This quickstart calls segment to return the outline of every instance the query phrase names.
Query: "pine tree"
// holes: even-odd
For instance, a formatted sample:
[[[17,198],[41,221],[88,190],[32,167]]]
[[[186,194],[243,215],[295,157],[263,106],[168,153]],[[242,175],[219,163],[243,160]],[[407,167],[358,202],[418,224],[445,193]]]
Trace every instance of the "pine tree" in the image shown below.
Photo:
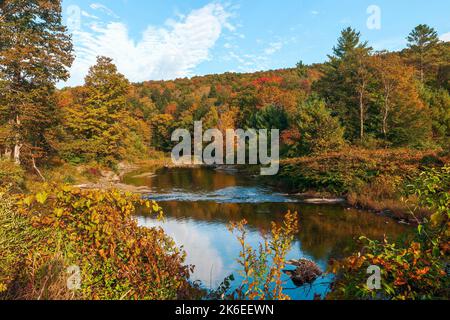
[[[352,140],[364,140],[367,115],[368,89],[372,80],[368,61],[372,48],[368,47],[367,42],[362,42],[360,33],[350,27],[342,31],[337,45],[333,49],[334,55],[329,56],[329,62],[324,65],[324,76],[315,84],[315,88],[326,101],[332,111],[338,114],[340,119],[346,126],[346,137]]]
[[[295,126],[301,136],[297,144],[291,147],[290,154],[292,156],[299,156],[329,151],[337,150],[341,148],[345,145],[344,134],[344,130],[340,124],[338,119],[332,116],[330,111],[326,106],[324,102],[316,97],[312,96],[304,103],[299,106]]]
[[[435,51],[434,50],[439,43],[439,39],[436,31],[432,28],[424,24],[420,24],[409,34],[407,38],[408,42],[408,48],[412,51],[413,57],[413,61],[419,71],[420,75],[420,79],[422,83],[424,83],[427,71],[430,67],[431,62],[434,58]]]
[[[81,159],[81,161],[96,160],[111,164],[117,160],[121,160],[126,154],[127,147],[125,142],[132,129],[126,124],[130,122],[130,115],[127,109],[127,98],[130,87],[128,80],[121,74],[117,70],[111,59],[106,57],[97,57],[97,64],[91,67],[85,79],[85,87],[78,89],[78,95],[75,100],[68,108],[64,108],[65,115],[64,119],[65,141],[63,149],[64,157],[70,159],[75,157]]]

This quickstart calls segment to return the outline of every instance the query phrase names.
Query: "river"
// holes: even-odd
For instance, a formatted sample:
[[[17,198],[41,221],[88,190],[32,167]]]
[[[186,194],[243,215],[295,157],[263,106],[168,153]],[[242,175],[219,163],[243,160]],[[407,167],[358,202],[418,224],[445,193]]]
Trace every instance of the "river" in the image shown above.
[[[307,258],[314,261],[325,271],[329,259],[343,257],[352,253],[357,239],[362,235],[375,239],[382,239],[385,235],[392,239],[407,233],[407,228],[386,217],[379,216],[373,213],[350,208],[344,204],[322,205],[305,204],[300,197],[268,188],[252,176],[234,171],[222,171],[209,168],[165,168],[152,171],[143,169],[127,174],[124,178],[124,183],[136,186],[145,186],[152,191],[144,197],[155,200],[163,207],[166,219],[162,223],[151,217],[141,214],[137,217],[140,225],[149,227],[160,226],[187,252],[187,263],[196,266],[191,280],[200,280],[206,288],[216,288],[229,274],[234,274],[236,280],[233,285],[240,282],[239,267],[236,261],[240,251],[240,245],[234,236],[228,231],[227,226],[231,221],[239,221],[245,218],[248,222],[248,235],[249,243],[255,246],[262,241],[262,232],[269,229],[271,221],[280,221],[288,210],[299,212],[300,229],[287,259]],[[323,297],[328,291],[333,275],[327,275],[318,279],[311,285],[296,287],[286,275],[284,279],[284,292],[296,300],[313,299],[316,293]]]

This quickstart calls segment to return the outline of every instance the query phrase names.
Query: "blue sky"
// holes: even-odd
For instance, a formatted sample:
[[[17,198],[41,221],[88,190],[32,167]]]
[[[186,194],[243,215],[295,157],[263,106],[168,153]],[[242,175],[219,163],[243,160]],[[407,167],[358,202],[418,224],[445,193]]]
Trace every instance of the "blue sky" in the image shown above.
[[[315,0],[227,0],[221,1],[189,0],[64,0],[63,5],[65,21],[73,35],[77,57],[71,71],[72,76],[67,85],[81,85],[89,67],[93,64],[97,55],[105,55],[113,58],[120,71],[132,81],[157,80],[225,72],[249,72],[294,66],[299,60],[309,63],[325,61],[342,29],[351,26],[361,31],[363,37],[376,49],[398,50],[406,46],[405,36],[419,23],[426,23],[436,28],[441,38],[450,41],[450,1],[446,0]]]

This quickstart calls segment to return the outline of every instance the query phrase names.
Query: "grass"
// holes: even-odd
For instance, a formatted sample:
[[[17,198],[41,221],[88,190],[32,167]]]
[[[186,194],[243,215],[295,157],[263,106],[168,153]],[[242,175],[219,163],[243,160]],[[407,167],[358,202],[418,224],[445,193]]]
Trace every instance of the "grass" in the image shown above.
[[[346,197],[350,204],[359,207],[379,211],[388,211],[397,218],[405,219],[409,217],[409,207],[406,203],[403,192],[409,182],[423,169],[427,167],[440,166],[449,162],[449,156],[440,154],[435,151],[423,151],[404,149],[393,149],[371,150],[355,148],[348,148],[342,151],[281,161],[281,168],[277,184],[281,186],[287,186],[291,191],[317,193],[328,196],[335,196]],[[409,203],[414,205],[414,198],[408,198]],[[428,211],[422,210],[421,214],[426,215]]]

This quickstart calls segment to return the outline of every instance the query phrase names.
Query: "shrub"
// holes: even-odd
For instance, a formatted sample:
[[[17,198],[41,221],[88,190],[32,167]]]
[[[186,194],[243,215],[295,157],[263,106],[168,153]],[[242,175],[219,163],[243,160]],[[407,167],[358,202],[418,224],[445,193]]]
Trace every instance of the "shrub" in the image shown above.
[[[29,238],[35,231],[46,238],[32,237],[36,246],[29,254],[40,257],[41,266],[52,265],[55,270],[55,257],[60,261],[59,270],[65,271],[68,266],[77,265],[81,272],[81,287],[74,297],[85,299],[152,299],[156,300],[186,298],[194,292],[189,282],[189,278],[192,268],[183,264],[185,255],[160,228],[147,228],[139,227],[136,220],[132,216],[137,206],[142,206],[152,214],[162,215],[161,208],[154,202],[144,201],[136,196],[115,191],[83,191],[66,186],[60,187],[48,186],[39,193],[20,197],[17,208],[20,217],[29,224],[25,233]],[[13,292],[15,287],[26,288],[36,286],[34,279],[34,259],[25,259],[21,268],[23,275],[19,283],[10,283],[8,290]],[[19,247],[17,251],[23,253],[23,249]]]
[[[285,266],[285,258],[291,247],[294,239],[294,235],[298,232],[298,214],[294,213],[288,212],[281,226],[273,222],[271,229],[270,237],[266,237],[264,244],[260,244],[258,249],[253,248],[247,243],[246,220],[236,223],[231,223],[229,227],[230,232],[238,232],[237,238],[241,246],[241,252],[238,262],[243,269],[241,273],[244,279],[237,290],[227,297],[231,299],[270,300],[288,300],[289,296],[285,295],[282,291],[282,271]]]
[[[290,186],[298,191],[304,192],[311,191],[326,192],[341,196],[346,196],[350,195],[353,200],[368,194],[366,190],[373,189],[369,192],[374,192],[374,201],[378,199],[400,202],[401,190],[400,186],[404,185],[420,172],[424,157],[434,157],[438,160],[443,157],[438,157],[435,152],[413,151],[405,149],[379,150],[369,150],[357,148],[345,148],[340,151],[323,153],[312,156],[283,160],[280,165],[280,173],[277,177],[286,185]],[[376,190],[381,188],[386,188],[386,190]]]
[[[408,243],[391,243],[386,240],[382,243],[363,238],[366,243],[364,250],[342,261],[332,264],[332,271],[337,274],[337,280],[334,285],[334,290],[328,298],[359,298],[402,299],[449,299],[450,277],[447,269],[450,250],[449,242],[450,230],[449,218],[450,212],[450,167],[446,166],[440,169],[430,169],[424,172],[420,176],[410,187],[410,192],[417,196],[419,206],[423,206],[435,212],[431,217],[431,221],[419,225],[414,240]],[[370,265],[376,265],[382,268],[381,290],[369,290],[366,284],[367,276],[366,271]]]
[[[300,106],[298,110],[298,114],[296,118],[296,127],[300,135],[299,142],[292,146],[289,152],[289,156],[298,156],[330,151],[341,149],[345,144],[344,135],[344,129],[340,124],[338,119],[333,117],[323,101],[313,97]]]
[[[19,188],[23,185],[24,181],[24,172],[22,168],[18,165],[11,161],[10,160],[0,159],[0,186],[4,187],[10,185],[15,189]]]
[[[2,188],[0,191],[0,242],[2,250],[0,252],[0,298],[13,299],[69,299],[71,295],[62,279],[60,270],[61,260],[60,252],[54,248],[50,250],[45,244],[47,240],[51,237],[50,233],[44,230],[35,229],[31,226],[30,219],[18,213],[15,206],[15,198],[10,194],[8,189]]]

